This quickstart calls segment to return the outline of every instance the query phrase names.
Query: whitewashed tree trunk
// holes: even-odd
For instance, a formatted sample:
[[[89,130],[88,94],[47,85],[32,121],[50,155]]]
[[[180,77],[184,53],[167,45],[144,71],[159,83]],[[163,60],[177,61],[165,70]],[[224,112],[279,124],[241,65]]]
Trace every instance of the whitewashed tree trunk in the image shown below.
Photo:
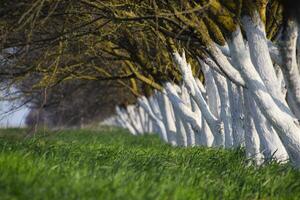
[[[160,119],[162,119],[162,116],[161,111],[159,105],[159,95],[158,91],[155,90],[154,92],[154,96],[153,94],[149,99],[149,103],[155,115]]]
[[[140,106],[138,106],[137,109],[138,109],[138,113],[141,123],[141,127],[142,131],[141,134],[143,134],[147,132],[146,125],[147,127],[146,122],[145,113],[143,108]]]
[[[221,105],[219,93],[214,79],[213,72],[206,63],[202,61],[199,59],[201,67],[202,70],[205,78],[205,84],[206,88],[209,88],[206,93],[207,95],[207,100],[209,108],[213,114],[213,115],[218,116],[220,116]]]
[[[279,65],[275,63],[274,66],[277,78],[280,84],[280,89],[282,94],[285,99],[287,95],[287,92],[285,80],[281,69]]]
[[[267,89],[251,61],[250,55],[247,51],[239,28],[232,34],[232,41],[229,45],[232,53],[236,60],[242,76],[246,83],[248,88],[260,109],[265,116],[275,128],[291,159],[296,165],[300,165],[300,130],[297,121],[295,121],[294,117],[287,113],[281,110],[278,106],[274,101],[271,95],[269,94]]]
[[[120,118],[120,119],[128,130],[134,135],[138,134],[137,133],[133,126],[131,124],[128,118],[128,116],[125,110],[118,107],[116,107],[116,111],[118,115]]]
[[[247,36],[251,60],[255,68],[259,74],[265,85],[268,91],[278,106],[280,108],[284,111],[292,115],[292,114],[288,107],[281,90],[280,82],[277,78],[275,70],[270,56],[265,32],[265,28],[260,18],[259,14],[255,12],[252,17],[248,16],[244,16],[242,20]],[[284,161],[288,159],[288,156],[286,151],[276,132],[273,128],[271,124],[265,118],[258,108],[254,102],[253,104],[255,115],[254,121],[257,129],[260,133],[259,135],[261,139],[262,146],[262,150],[266,158],[274,157],[276,159],[280,161]]]
[[[300,30],[300,26],[298,23],[298,33],[297,44],[297,48],[296,46],[297,50],[296,53],[297,51],[297,62],[299,73],[300,71],[300,33],[299,35]]]
[[[140,107],[128,106],[126,110],[118,108],[116,110],[118,115],[117,124],[128,129],[133,134],[148,132],[158,132],[163,140],[175,146],[193,146],[197,145],[232,148],[245,146],[247,157],[256,164],[260,165],[266,160],[274,158],[278,161],[283,162],[290,159],[294,165],[300,167],[300,129],[298,119],[300,119],[300,40],[298,34],[298,24],[293,20],[289,20],[284,35],[283,40],[278,47],[273,43],[267,40],[264,26],[258,13],[253,12],[251,16],[243,16],[241,23],[246,34],[247,41],[243,38],[239,26],[224,46],[219,46],[213,42],[206,49],[209,55],[205,58],[197,58],[205,79],[205,86],[192,73],[191,67],[184,54],[174,53],[174,62],[180,70],[183,80],[183,84],[179,86],[171,83],[164,83],[164,91],[155,91],[153,95],[148,98],[143,97],[138,100]]]
[[[134,105],[130,105],[128,106],[127,107],[127,112],[132,126],[136,131],[137,134],[141,134],[143,130],[142,129],[140,122],[139,116],[137,112],[136,111],[136,107]]]
[[[162,139],[166,142],[168,142],[167,134],[166,131],[165,126],[161,120],[154,114],[148,101],[146,97],[142,97],[138,99],[138,102],[141,107],[142,106],[152,119],[155,122],[158,127],[158,131]]]
[[[198,145],[209,146],[207,147],[212,147],[214,141],[214,137],[207,123],[202,115],[201,111],[199,107],[193,98],[191,94],[190,97],[192,106],[192,110],[195,114],[199,116],[201,125],[201,129],[200,133],[195,132],[196,141]],[[207,93],[205,87],[202,83],[198,78],[195,78],[196,83],[198,87],[206,101],[208,101],[208,99]],[[209,102],[208,103],[208,105],[210,105]],[[198,141],[200,142],[197,142]]]
[[[175,146],[177,145],[176,134],[176,128],[175,119],[173,115],[173,109],[171,103],[168,98],[165,91],[163,91],[160,95],[160,97],[159,104],[162,116],[162,118],[166,128],[168,140],[171,145]]]
[[[187,145],[187,139],[186,132],[185,128],[183,124],[184,123],[182,119],[182,115],[180,115],[180,112],[175,112],[176,130],[177,128],[176,136],[177,144],[178,146],[182,146],[186,147]]]
[[[291,95],[291,92],[286,91],[287,93],[287,101],[290,107],[294,114],[297,118],[299,121],[300,117],[300,107],[297,106],[297,102],[296,104],[294,97],[293,99],[293,95]]]
[[[194,113],[200,127],[201,127],[201,120],[197,114],[193,112],[190,99],[190,96],[187,89],[184,85],[182,85],[181,90],[181,98],[185,104],[186,105],[187,105],[190,110]],[[187,123],[183,123],[186,131],[187,141],[187,145],[190,146],[195,146],[196,144],[195,137],[195,133],[191,126],[191,124]]]
[[[281,47],[281,49],[283,64],[281,65],[284,77],[285,77],[287,87],[287,91],[289,102],[289,104],[294,113],[294,114],[298,114],[296,118],[300,119],[299,111],[300,105],[300,76],[299,69],[297,63],[297,57],[296,50],[297,46],[298,30],[298,25],[296,21],[296,20],[289,19],[287,23],[284,36]]]
[[[245,134],[244,127],[244,109],[243,100],[244,102],[243,95],[243,89],[239,86],[234,85],[236,84],[230,83],[229,90],[230,106],[232,118],[232,134],[234,143],[234,147],[240,147],[244,146],[245,139],[243,138],[245,137],[244,132]]]
[[[153,124],[154,124],[150,116],[148,115],[150,114],[145,115],[147,116],[148,126],[148,133],[153,134],[154,132]]]
[[[233,143],[232,126],[232,120],[230,107],[230,103],[228,90],[228,86],[226,78],[222,76],[215,72],[213,72],[213,74],[217,87],[221,102],[221,104],[220,117],[224,125],[224,142],[225,148],[228,148],[233,147]]]
[[[121,119],[119,115],[118,114],[117,120],[120,127],[126,129],[126,125],[122,119]]]
[[[191,100],[192,110],[198,117],[196,118],[200,119],[201,129],[199,132],[195,132],[195,140],[197,145],[205,146],[210,147],[212,147],[214,141],[214,137],[206,122],[202,116],[200,109],[197,104],[191,96]]]
[[[179,96],[177,92],[175,87],[172,84],[168,83],[165,86],[166,91],[169,99],[172,103],[174,110],[175,115],[178,114],[179,114],[184,121],[191,124],[192,128],[196,131],[200,131],[201,129],[201,125],[200,125],[196,114],[192,112],[192,111],[183,101]]]
[[[188,63],[187,63],[184,52],[182,56],[180,56],[178,52],[174,52],[174,59],[182,73],[185,85],[189,91],[190,94],[193,98],[199,107],[212,132],[214,135],[215,140],[217,140],[217,141],[223,137],[224,137],[224,125],[220,119],[219,119],[215,116],[213,114],[210,110],[208,105],[200,90],[199,89],[197,84],[192,74],[191,67]]]
[[[255,164],[260,165],[263,163],[264,157],[262,153],[261,155],[260,148],[260,141],[259,136],[255,127],[255,125],[252,114],[251,113],[251,109],[250,105],[251,97],[248,90],[244,90],[244,95],[245,115],[245,143],[246,153],[246,157],[249,158],[254,161]]]

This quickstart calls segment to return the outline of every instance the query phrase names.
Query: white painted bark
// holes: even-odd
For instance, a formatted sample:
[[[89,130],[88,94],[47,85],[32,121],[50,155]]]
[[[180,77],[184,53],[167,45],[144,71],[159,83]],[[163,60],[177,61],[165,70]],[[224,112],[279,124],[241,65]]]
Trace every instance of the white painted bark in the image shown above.
[[[135,111],[135,106],[133,105],[128,105],[126,108],[130,122],[132,126],[135,130],[137,134],[140,134],[141,131],[138,122],[139,124],[137,117],[138,116],[136,112]]]
[[[144,127],[145,133],[150,133],[151,132],[150,127],[150,122],[149,117],[146,111],[140,106],[143,111],[144,115]]]
[[[279,48],[274,44],[272,43],[274,42],[268,41],[268,47],[269,51],[272,61],[274,61],[277,65],[282,66],[283,64],[283,62],[281,54]]]
[[[145,110],[156,124],[157,125],[159,130],[158,131],[160,134],[162,139],[166,142],[168,142],[168,140],[166,130],[164,125],[162,121],[154,114],[148,101],[146,97],[142,96],[144,97],[140,97],[138,100],[139,105],[143,107]]]
[[[295,114],[299,112],[300,104],[300,76],[299,69],[297,63],[297,59],[296,50],[298,34],[298,25],[296,21],[291,19],[287,21],[287,24],[284,36],[282,43],[281,50],[283,63],[282,67],[282,71],[284,75],[286,81],[287,87],[287,92],[289,100],[290,106],[294,113]],[[297,115],[297,118],[300,119],[300,115]]]
[[[192,147],[196,145],[196,142],[195,133],[190,124],[188,123],[184,123],[184,122],[183,120],[183,125],[185,129],[186,134],[187,146],[192,146]]]
[[[222,46],[217,44],[215,44],[221,51],[225,56],[230,57],[231,57],[230,53],[231,55],[230,50],[228,44],[227,43]]]
[[[275,63],[274,66],[277,78],[280,84],[280,89],[283,96],[284,97],[286,98],[287,92],[286,86],[283,74],[281,68],[278,64]]]
[[[246,82],[248,88],[260,109],[267,119],[269,120],[276,130],[290,157],[294,164],[298,166],[300,165],[300,130],[298,124],[293,117],[286,113],[281,110],[274,101],[271,95],[269,94],[267,89],[251,61],[250,55],[246,50],[240,30],[241,29],[237,29],[232,36],[232,40],[229,45],[232,53],[236,60],[242,76]]]
[[[219,116],[222,121],[224,125],[224,135],[221,136],[219,145],[224,146],[228,148],[233,146],[232,127],[232,121],[230,109],[230,104],[229,99],[227,82],[226,78],[222,76],[214,71],[210,72],[210,68],[205,64],[207,63],[202,62],[202,67],[207,79],[208,79],[207,82],[209,82],[213,89],[217,90],[216,92],[214,91],[210,92],[210,96],[213,98],[209,97],[209,103],[211,102],[212,106],[210,106],[214,111]],[[218,94],[218,96],[215,95]],[[219,100],[220,102],[217,101]]]
[[[210,111],[214,114],[212,115],[220,117],[220,111],[221,107],[220,98],[218,91],[213,75],[212,71],[208,66],[206,63],[199,59],[200,65],[201,63],[201,68],[203,72],[205,79],[205,84],[206,88],[209,88],[209,90],[207,90],[207,101]]]
[[[196,83],[204,98],[207,96],[205,87],[204,86],[201,81],[197,78],[195,78]]]
[[[191,102],[192,110],[198,117],[196,118],[200,119],[201,129],[199,132],[195,132],[195,136],[196,144],[199,145],[208,147],[212,147],[214,141],[214,137],[205,120],[202,116],[200,109],[197,104],[191,96]]]
[[[206,88],[209,88],[209,90],[207,90],[207,102],[210,110],[213,114],[213,115],[218,117],[219,118],[220,118],[221,108],[221,103],[220,96],[218,90],[218,88],[215,81],[213,73],[214,74],[215,73],[205,62],[200,59],[198,59],[199,64],[200,63],[205,79],[205,84]],[[214,138],[214,142],[213,146],[222,147],[220,146],[225,146],[225,136],[224,134],[220,134],[216,135],[215,133]],[[212,64],[214,62],[207,62]]]
[[[245,30],[247,36],[249,49],[251,60],[256,70],[259,74],[267,89],[269,94],[271,95],[277,105],[285,112],[292,114],[288,107],[283,95],[281,91],[280,83],[277,78],[276,74],[269,52],[265,30],[265,28],[260,18],[259,14],[255,12],[252,17],[248,16],[244,16],[242,19],[243,26]],[[268,159],[272,157],[280,161],[284,161],[288,159],[287,153],[275,130],[273,129],[271,124],[265,118],[255,103],[253,102],[252,106],[254,111],[253,116],[255,116],[254,121],[261,140],[261,146],[265,156]]]
[[[280,162],[284,162],[288,159],[288,155],[279,138],[276,140],[278,136],[276,132],[273,128],[271,124],[267,120],[261,112],[255,101],[252,97],[249,97],[249,106],[251,115],[252,115],[256,130],[260,139],[260,152],[264,154],[265,159],[270,160],[270,159],[274,159]]]
[[[158,119],[162,120],[162,117],[159,106],[157,96],[158,94],[156,90],[153,96],[152,94],[151,98],[150,96],[148,99],[149,104],[153,112]]]
[[[175,119],[172,114],[173,110],[171,103],[168,98],[165,91],[164,91],[160,94],[159,99],[159,106],[161,111],[163,122],[165,125],[167,133],[168,140],[171,145],[175,146],[177,145],[176,136],[176,128]]]
[[[252,110],[250,103],[251,99],[251,95],[248,90],[244,90],[243,94],[244,94],[245,115],[245,143],[246,153],[246,157],[250,159],[254,162],[254,164],[260,165],[263,163],[264,157],[262,153],[261,155],[260,148],[260,141],[259,136],[255,127],[255,125],[252,114],[251,113],[251,108]]]
[[[292,96],[290,91],[289,93],[287,89],[287,95],[286,95],[287,97],[287,101],[290,107],[291,107],[294,114],[297,118],[299,121],[300,117],[300,107],[298,107],[296,102],[295,101],[294,97],[293,99],[293,94]]]
[[[245,82],[239,71],[234,67],[232,65],[227,58],[216,45],[212,44],[211,48],[210,46],[210,51],[212,54],[213,58],[212,59],[214,60],[207,59],[203,60],[208,64],[208,66],[212,66],[217,65],[220,69],[226,76],[229,79],[236,84],[240,86],[245,86]],[[209,63],[206,62],[211,62]]]
[[[300,33],[299,35],[300,30],[300,26],[298,23],[298,32],[297,45],[296,49],[297,55],[296,59],[297,58],[298,71],[299,70],[300,72]]]
[[[126,128],[126,126],[124,122],[120,117],[118,114],[117,120],[121,128],[127,129]]]
[[[193,129],[198,132],[199,131],[201,130],[201,127],[197,119],[197,115],[195,115],[190,108],[186,105],[185,104],[178,95],[174,86],[170,83],[166,83],[165,86],[166,91],[169,99],[172,103],[174,110],[175,115],[180,115],[183,120],[187,123],[189,123],[191,124]]]
[[[131,133],[134,135],[137,135],[137,133],[133,126],[131,124],[129,120],[128,121],[128,116],[125,110],[122,109],[118,107],[116,107],[116,111],[118,115],[119,116],[121,121],[123,122],[125,126],[129,131]]]
[[[244,127],[244,111],[243,100],[244,102],[243,95],[243,89],[239,86],[234,85],[236,84],[230,83],[229,84],[229,94],[230,106],[232,118],[232,129],[233,141],[234,147],[240,147],[244,146],[245,141],[244,136],[245,138],[244,132],[245,134]]]
[[[140,130],[139,134],[142,135],[143,135],[145,131],[144,132],[144,127],[143,122],[144,124],[143,120],[144,120],[142,117],[142,113],[140,112],[143,112],[140,106],[136,105],[136,108],[135,108],[138,121]]]
[[[147,132],[146,126],[147,127],[146,123],[145,119],[146,121],[144,109],[140,106],[137,107],[138,111],[139,117],[140,118],[142,131],[141,134],[145,134],[143,133]]]
[[[224,126],[222,122],[218,118],[214,116],[210,110],[208,105],[197,85],[197,84],[192,74],[191,68],[189,64],[187,63],[184,52],[182,56],[180,56],[178,52],[174,52],[174,59],[178,66],[181,71],[185,85],[189,91],[189,92],[198,105],[204,117],[209,125],[211,130],[214,135],[224,134],[224,129],[223,131]]]
[[[176,112],[176,108],[175,110],[175,114],[176,128],[177,131],[176,134],[177,145],[180,146],[188,147],[187,146],[187,141],[186,130],[183,123],[185,122],[182,120],[182,116],[180,112]]]
[[[266,37],[265,28],[260,18],[259,13],[255,12],[252,17],[248,16],[244,16],[242,19],[243,27],[245,30],[247,36],[251,60],[256,70],[259,74],[270,94],[271,94],[275,101],[277,100],[284,104],[284,98],[280,90],[280,83],[277,79],[275,69],[272,62],[269,51]]]
[[[222,76],[215,72],[213,72],[213,74],[217,87],[221,102],[221,104],[220,117],[224,125],[224,142],[225,148],[231,148],[233,145],[232,124],[232,120],[230,107],[230,103],[228,90],[228,86],[226,78]]]
[[[154,130],[153,125],[154,127],[153,123],[154,124],[150,116],[149,115],[149,114],[146,115],[147,119],[148,123],[147,122],[148,126],[148,133],[153,134],[154,132]]]
[[[218,73],[224,76],[226,76],[226,75],[218,65],[209,57],[205,58],[206,59],[202,59],[198,57],[197,58],[198,61],[201,67],[202,64],[201,63],[203,62],[207,64],[210,68],[210,70],[216,71]]]
[[[128,129],[133,134],[148,132],[158,132],[163,140],[173,145],[184,146],[200,145],[222,147],[239,147],[245,145],[247,157],[252,159],[258,165],[262,164],[265,159],[274,158],[279,161],[291,160],[295,166],[300,166],[300,129],[299,124],[295,116],[300,117],[300,88],[299,57],[300,42],[298,38],[298,28],[292,25],[294,21],[289,21],[284,42],[280,48],[267,40],[264,26],[259,16],[256,12],[252,17],[244,16],[241,21],[247,37],[247,42],[243,37],[239,28],[232,34],[232,38],[228,41],[228,45],[220,46],[213,44],[207,49],[211,56],[202,60],[198,59],[205,78],[205,88],[198,78],[193,77],[191,67],[187,62],[185,54],[180,55],[175,51],[174,60],[182,74],[184,84],[180,87],[169,83],[165,83],[165,90],[160,93],[156,90],[154,95],[147,99],[143,97],[138,100],[141,107],[128,106],[126,110],[117,108],[118,120],[119,125]],[[288,89],[286,101],[286,86]],[[281,66],[282,70],[276,66]],[[278,64],[274,65],[272,61]]]
[[[195,138],[195,145],[198,145],[205,146],[206,142],[207,143],[204,137],[204,133],[202,132],[202,128],[203,124],[202,123],[202,119],[201,112],[198,106],[191,96],[190,97],[191,106],[192,112],[196,114],[198,121],[199,119],[199,123],[201,127],[201,130],[198,132],[194,132]]]
[[[181,90],[181,98],[185,104],[186,105],[187,105],[192,112],[194,115],[195,113],[196,118],[198,121],[199,126],[201,127],[201,123],[200,118],[197,117],[197,114],[192,111],[192,108],[190,100],[190,96],[187,89],[184,85],[182,85]],[[187,139],[187,145],[190,146],[195,146],[196,144],[195,137],[195,133],[190,124],[188,123],[183,123],[183,124],[185,128]]]
[[[200,109],[193,97],[191,95],[192,108],[193,112],[194,112],[198,115],[201,120],[201,130],[200,134],[196,134],[196,142],[200,145],[206,146],[208,147],[212,147],[214,143],[214,136],[211,131],[204,117],[203,117]],[[210,109],[215,116],[219,116],[217,112],[213,112],[218,109],[219,106],[212,106],[211,102],[219,101],[219,96],[217,95],[217,91],[218,92],[214,83],[210,86],[207,86],[210,84],[206,84],[206,88],[209,88],[208,93],[205,88],[205,87],[202,83],[198,78],[195,78],[196,83],[208,105]],[[206,81],[206,83],[208,79],[204,76]],[[207,72],[211,72],[210,68]],[[215,98],[211,98],[213,94]],[[221,134],[220,137],[224,137]],[[210,101],[209,98],[209,94],[210,96]],[[215,91],[216,93],[212,93]],[[212,81],[214,81],[213,78]]]
[[[289,92],[287,96],[287,79],[288,73],[284,76],[281,69],[285,70],[284,69],[285,66],[283,61],[284,57],[281,53],[280,49],[276,46],[270,41],[268,41],[268,45],[270,53],[272,59],[277,65],[274,66],[276,71],[277,77],[279,80],[281,84],[281,90],[283,94],[284,97],[286,97],[288,104],[295,116],[299,119],[300,119],[300,109],[297,105],[292,94],[292,92]],[[298,36],[297,45],[297,49],[296,54],[297,52],[297,58],[298,70],[300,72],[299,68],[300,52],[300,43],[299,34]],[[286,53],[284,49],[287,48],[283,44],[283,49],[281,49],[285,55]],[[290,73],[295,73],[296,77],[297,76],[297,72],[292,72]],[[293,45],[293,42],[289,43]],[[295,29],[292,30],[295,31]],[[290,38],[293,39],[293,37]],[[293,49],[292,52],[294,52]],[[297,70],[293,70],[296,71],[298,71]]]

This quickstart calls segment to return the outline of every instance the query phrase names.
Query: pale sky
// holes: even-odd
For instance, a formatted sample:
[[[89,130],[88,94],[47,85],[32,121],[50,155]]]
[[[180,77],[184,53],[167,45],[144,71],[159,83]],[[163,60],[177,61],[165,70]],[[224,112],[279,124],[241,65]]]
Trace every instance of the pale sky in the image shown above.
[[[1,102],[0,100],[0,127],[23,127],[25,124],[25,119],[29,111],[29,109],[24,106],[14,111],[9,113],[10,114],[4,114],[8,111],[11,110],[12,106],[13,106],[12,103],[11,103],[7,101]]]

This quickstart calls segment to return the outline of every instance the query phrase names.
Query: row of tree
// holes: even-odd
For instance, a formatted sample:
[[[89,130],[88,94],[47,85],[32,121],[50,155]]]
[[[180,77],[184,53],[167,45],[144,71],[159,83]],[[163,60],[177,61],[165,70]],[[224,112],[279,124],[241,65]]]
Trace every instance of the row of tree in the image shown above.
[[[298,1],[264,0],[148,0],[144,1],[126,0],[51,0],[13,1],[6,2],[1,6],[0,15],[2,55],[5,64],[1,65],[0,74],[6,85],[13,85],[19,89],[23,100],[28,98],[41,99],[48,95],[45,91],[72,82],[72,87],[77,88],[79,83],[88,84],[92,82],[113,82],[136,96],[141,107],[135,108],[124,104],[116,111],[120,114],[119,122],[134,133],[155,130],[161,133],[163,139],[180,145],[195,144],[203,144],[231,148],[245,144],[247,155],[259,163],[264,159],[275,158],[280,161],[290,159],[295,165],[300,166],[300,129],[298,121],[300,117],[300,41],[298,33],[300,7]],[[117,99],[113,105],[122,104],[127,98],[118,98],[120,93],[109,88],[105,89]],[[168,124],[171,118],[176,126],[176,134],[169,136]],[[91,84],[90,91],[95,93],[104,88],[102,84]],[[175,143],[171,138],[181,134],[182,138],[208,138],[200,140],[196,139],[181,140],[177,138]],[[50,99],[55,102],[58,98],[54,89]],[[128,123],[128,119],[139,122],[139,128],[134,127],[135,123]],[[149,122],[143,121],[140,113],[145,113]],[[40,95],[33,95],[36,90]],[[26,82],[28,87],[23,87]]]

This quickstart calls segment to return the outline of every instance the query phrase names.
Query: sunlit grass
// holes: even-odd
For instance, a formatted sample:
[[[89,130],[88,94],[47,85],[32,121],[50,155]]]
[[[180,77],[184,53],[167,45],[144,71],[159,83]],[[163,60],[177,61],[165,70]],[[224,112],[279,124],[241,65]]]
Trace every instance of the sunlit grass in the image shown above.
[[[98,131],[86,130],[72,130],[51,132],[43,131],[34,136],[25,138],[26,130],[18,129],[0,130],[0,199],[108,199],[252,199],[296,199],[300,197],[300,172],[287,165],[272,164],[262,168],[247,167],[247,161],[242,150],[221,150],[205,148],[174,148],[162,143],[156,136],[147,136],[137,137],[130,135],[124,130],[106,128]]]

